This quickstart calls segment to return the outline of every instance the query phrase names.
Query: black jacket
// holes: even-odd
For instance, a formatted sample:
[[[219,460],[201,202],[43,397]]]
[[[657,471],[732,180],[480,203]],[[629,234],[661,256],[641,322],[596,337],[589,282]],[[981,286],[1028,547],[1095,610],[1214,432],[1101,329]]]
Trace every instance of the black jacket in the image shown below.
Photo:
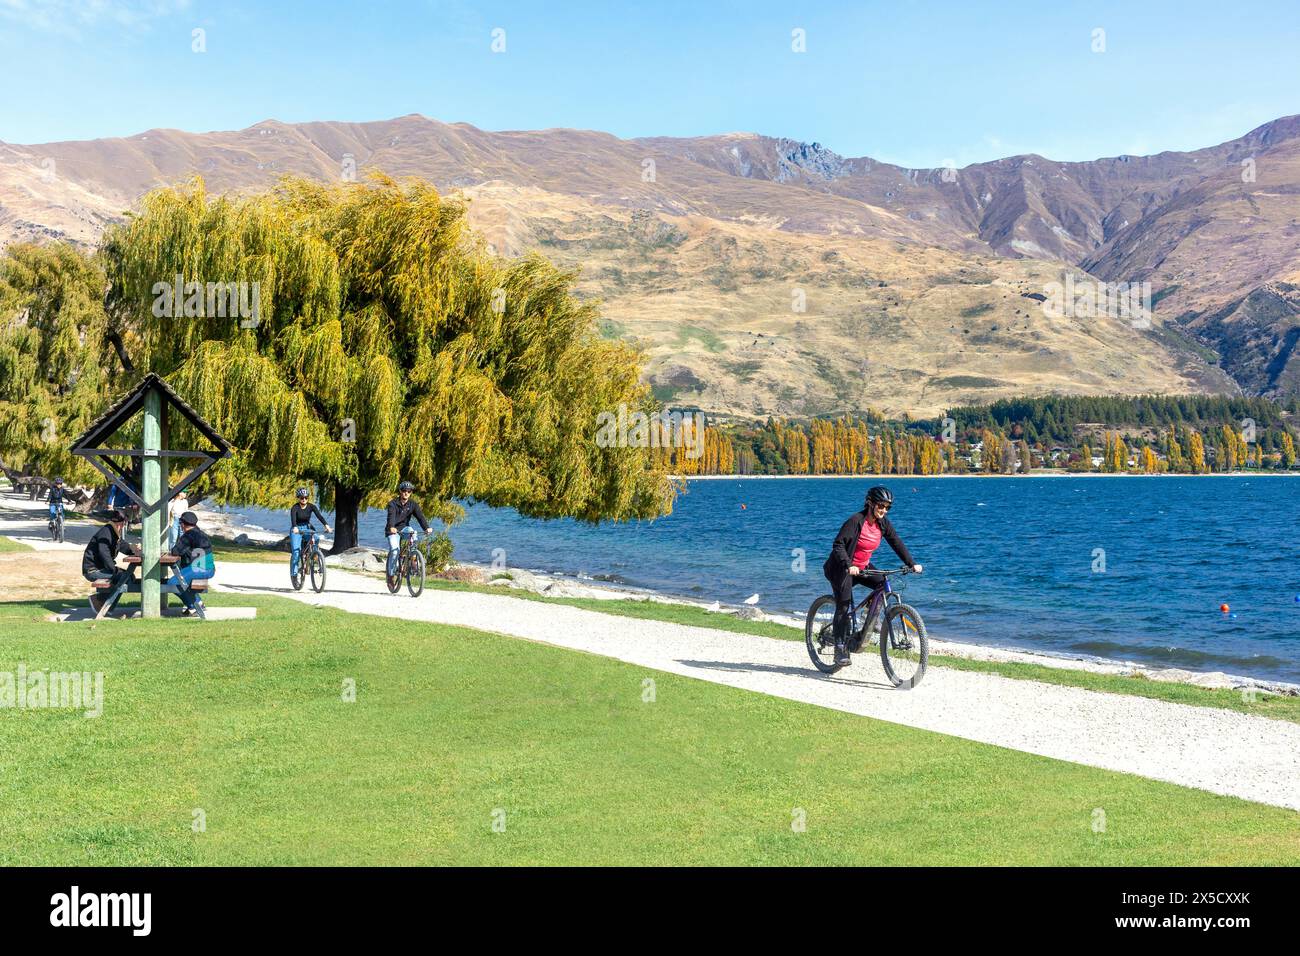
[[[867,515],[865,510],[853,514],[842,526],[834,542],[832,550],[825,566],[827,570],[834,570],[840,574],[847,572]],[[907,548],[899,538],[887,516],[879,521],[883,540],[886,541],[906,566],[911,567],[916,563]]]
[[[178,556],[177,567],[187,567],[195,560],[192,553],[195,549],[207,553],[211,552],[212,544],[209,536],[198,528],[191,528],[180,535],[175,545],[169,553]]]
[[[387,504],[385,529],[390,528],[400,529],[409,525],[411,518],[415,518],[424,532],[429,533],[430,527],[417,502],[413,497],[403,506],[400,497],[396,497]]]
[[[115,559],[118,554],[133,555],[136,551],[124,540],[120,539],[111,524],[106,524],[96,531],[88,543],[83,553],[82,576],[98,571],[111,574],[116,571]]]
[[[295,503],[290,510],[290,529],[309,524],[314,514],[324,526],[329,524],[315,503],[309,503],[305,506],[301,506]]]

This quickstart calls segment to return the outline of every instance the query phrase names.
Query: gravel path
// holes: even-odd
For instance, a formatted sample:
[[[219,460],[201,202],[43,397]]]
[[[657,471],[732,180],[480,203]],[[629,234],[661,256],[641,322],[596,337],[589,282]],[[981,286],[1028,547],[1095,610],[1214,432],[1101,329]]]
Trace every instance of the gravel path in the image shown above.
[[[276,594],[354,612],[458,625],[616,658],[632,664],[1077,763],[1129,773],[1300,811],[1300,725],[1234,712],[932,667],[917,690],[896,691],[887,683],[877,657],[855,654],[853,667],[828,677],[814,670],[801,643],[655,621],[630,619],[582,609],[474,592],[427,591],[420,599],[388,594],[380,579],[331,569],[324,594],[292,592],[286,581],[269,580],[266,565],[226,562],[214,583],[220,588]]]

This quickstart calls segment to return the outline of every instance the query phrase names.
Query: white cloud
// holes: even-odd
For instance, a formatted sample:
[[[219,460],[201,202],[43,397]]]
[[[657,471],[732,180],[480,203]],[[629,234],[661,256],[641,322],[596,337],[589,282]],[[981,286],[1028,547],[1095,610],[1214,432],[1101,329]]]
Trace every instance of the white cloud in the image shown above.
[[[135,33],[146,31],[154,21],[188,10],[191,0],[0,0],[0,18],[34,32],[80,36],[83,29],[109,26]]]

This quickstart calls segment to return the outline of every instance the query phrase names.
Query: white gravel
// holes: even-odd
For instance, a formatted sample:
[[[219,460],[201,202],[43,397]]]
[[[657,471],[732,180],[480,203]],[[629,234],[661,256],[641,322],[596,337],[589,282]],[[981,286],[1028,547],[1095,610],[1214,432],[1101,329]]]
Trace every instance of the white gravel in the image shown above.
[[[293,592],[286,581],[269,580],[266,565],[224,562],[214,583],[221,589],[267,592],[353,612],[458,625],[602,655],[645,667],[1077,763],[1124,772],[1300,811],[1300,725],[1234,712],[933,667],[917,689],[899,692],[887,683],[877,656],[855,655],[853,667],[828,677],[811,667],[803,643],[610,615],[583,609],[473,592],[427,591],[418,599],[388,593],[379,579],[331,569],[324,594]]]

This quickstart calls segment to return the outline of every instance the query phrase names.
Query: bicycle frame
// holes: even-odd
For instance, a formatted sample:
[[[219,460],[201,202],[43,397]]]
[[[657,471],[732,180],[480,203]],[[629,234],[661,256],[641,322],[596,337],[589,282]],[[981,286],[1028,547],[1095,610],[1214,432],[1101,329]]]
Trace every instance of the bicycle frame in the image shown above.
[[[296,529],[300,535],[299,554],[299,562],[305,564],[309,559],[311,552],[317,548],[316,539],[316,533],[314,528],[305,527]]]
[[[872,589],[869,595],[860,602],[851,603],[850,628],[857,623],[859,614],[865,606],[868,611],[862,621],[863,625],[873,620],[885,602],[888,595],[894,592],[887,576],[882,585]]]
[[[396,552],[397,570],[399,575],[405,574],[411,551],[418,547],[418,533],[413,529],[403,528],[398,530],[399,544]]]

